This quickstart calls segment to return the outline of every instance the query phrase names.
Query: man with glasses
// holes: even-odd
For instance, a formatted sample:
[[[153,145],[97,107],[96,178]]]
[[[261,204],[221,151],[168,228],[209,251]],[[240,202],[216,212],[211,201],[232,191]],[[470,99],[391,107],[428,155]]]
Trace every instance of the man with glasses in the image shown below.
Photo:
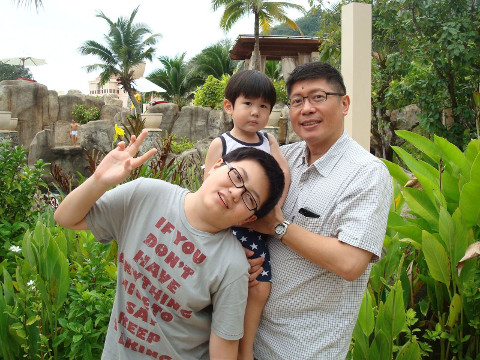
[[[283,171],[271,155],[258,149],[241,148],[228,153],[211,168],[208,177],[197,191],[193,192],[160,180],[142,178],[117,186],[124,181],[133,169],[143,164],[156,152],[155,148],[136,158],[136,153],[147,134],[144,130],[137,140],[133,135],[128,147],[123,141],[103,159],[93,175],[68,195],[54,212],[57,223],[67,228],[78,230],[90,229],[98,241],[105,243],[116,240],[118,244],[117,290],[103,352],[102,359],[226,359],[237,360],[238,341],[243,335],[243,322],[248,290],[248,264],[241,245],[230,230],[231,226],[251,222],[271,211],[281,197],[284,185]]]
[[[255,357],[259,360],[299,359],[345,359],[372,264],[380,258],[392,193],[391,179],[386,166],[353,140],[344,130],[344,118],[348,111],[350,103],[342,77],[338,70],[325,63],[315,62],[298,66],[291,74],[287,82],[288,103],[292,128],[304,141],[280,147],[291,169],[291,183],[287,197],[282,208],[278,207],[254,226],[255,230],[274,235],[269,244],[273,272],[271,293],[263,312],[254,347]],[[263,259],[250,260],[254,272]]]

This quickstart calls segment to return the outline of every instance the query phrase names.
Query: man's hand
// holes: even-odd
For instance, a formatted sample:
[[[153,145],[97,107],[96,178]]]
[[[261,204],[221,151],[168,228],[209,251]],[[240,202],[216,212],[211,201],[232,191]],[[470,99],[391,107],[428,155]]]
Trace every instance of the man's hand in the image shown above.
[[[141,156],[134,158],[140,146],[143,142],[148,133],[145,129],[139,136],[138,139],[133,134],[130,140],[130,143],[127,147],[124,141],[120,142],[115,149],[109,152],[97,167],[93,175],[96,182],[106,189],[121,183],[126,179],[132,170],[144,164],[150,157],[154,155],[157,150],[155,149],[151,149],[146,153]]]
[[[247,257],[247,260],[250,266],[249,273],[249,280],[248,287],[252,287],[257,285],[259,282],[255,279],[262,273],[263,269],[262,265],[265,259],[263,257],[253,258],[249,258],[254,255],[254,252],[250,250],[247,248],[243,248]]]
[[[278,204],[272,211],[262,218],[250,223],[242,225],[244,227],[251,228],[256,231],[265,234],[273,235],[275,226],[279,224],[285,220],[281,209]]]
[[[131,170],[145,163],[157,150],[153,148],[140,157],[134,158],[139,147],[147,135],[147,131],[143,131],[137,139],[133,135],[129,147],[123,142],[119,143],[116,149],[109,152],[98,166],[94,174],[65,197],[55,212],[54,217],[56,222],[63,227],[75,230],[86,230],[88,227],[85,217],[95,202],[111,187],[121,183],[129,175]]]

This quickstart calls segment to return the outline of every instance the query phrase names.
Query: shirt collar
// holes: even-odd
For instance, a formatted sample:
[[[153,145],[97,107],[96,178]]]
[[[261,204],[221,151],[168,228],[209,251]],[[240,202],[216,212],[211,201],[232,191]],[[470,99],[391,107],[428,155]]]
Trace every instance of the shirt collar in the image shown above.
[[[349,137],[346,131],[344,131],[340,138],[331,146],[329,150],[312,164],[316,169],[322,176],[327,177],[331,172],[335,166],[338,161],[346,151]],[[308,147],[304,141],[304,149],[302,159],[302,165],[306,165],[309,152]]]

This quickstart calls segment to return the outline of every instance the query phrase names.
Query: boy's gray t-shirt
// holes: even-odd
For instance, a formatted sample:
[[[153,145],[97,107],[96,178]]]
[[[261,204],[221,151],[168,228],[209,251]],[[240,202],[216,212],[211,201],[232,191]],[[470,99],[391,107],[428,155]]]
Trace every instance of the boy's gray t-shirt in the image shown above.
[[[184,200],[188,191],[178,186],[154,179],[138,179],[117,187],[103,195],[88,213],[86,219],[89,227],[97,240],[106,243],[114,239],[118,242],[118,265],[117,292],[113,308],[102,359],[208,359],[208,346],[210,331],[225,339],[236,340],[243,336],[243,321],[248,291],[248,264],[242,247],[229,230],[213,234],[196,230],[188,223],[184,211]]]

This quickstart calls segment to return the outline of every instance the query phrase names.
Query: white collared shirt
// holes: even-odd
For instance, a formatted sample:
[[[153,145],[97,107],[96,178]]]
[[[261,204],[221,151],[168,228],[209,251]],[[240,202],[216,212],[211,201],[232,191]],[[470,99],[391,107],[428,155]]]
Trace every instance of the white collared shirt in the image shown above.
[[[291,176],[291,185],[282,211],[286,219],[314,233],[336,238],[341,241],[372,253],[372,263],[380,258],[392,196],[391,178],[385,165],[359,145],[344,132],[334,145],[320,158],[309,167],[306,160],[307,150],[305,141],[280,147],[289,165]],[[347,353],[351,337],[371,268],[371,263],[364,274],[354,281],[348,281],[308,261],[280,242],[270,238],[269,245],[272,269],[272,286],[271,293],[263,313],[255,344],[255,357],[259,360],[302,359],[344,359]],[[303,207],[319,217],[307,217],[298,212]]]

